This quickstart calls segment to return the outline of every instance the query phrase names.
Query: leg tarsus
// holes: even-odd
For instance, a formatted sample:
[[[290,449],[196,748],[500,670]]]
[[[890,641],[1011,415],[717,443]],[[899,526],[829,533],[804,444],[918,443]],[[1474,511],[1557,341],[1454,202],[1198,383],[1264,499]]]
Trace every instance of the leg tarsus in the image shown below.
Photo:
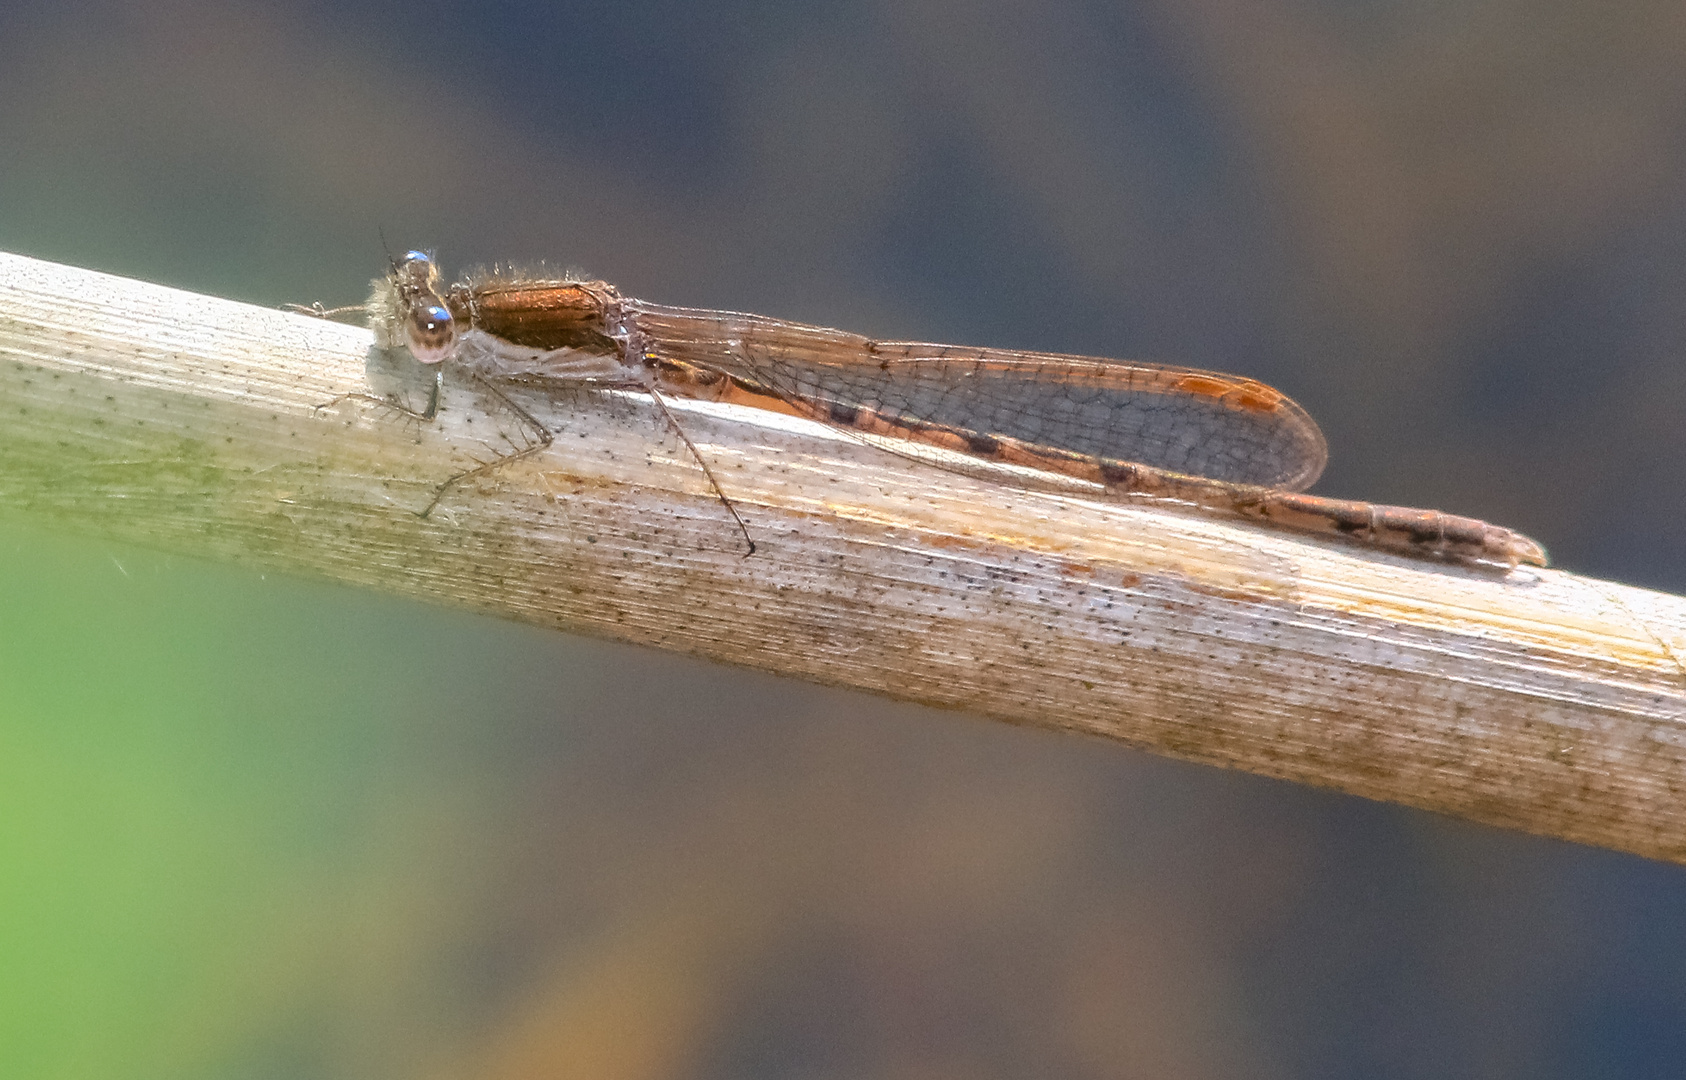
[[[329,320],[338,320],[350,314],[367,314],[367,308],[363,305],[351,305],[333,308],[326,308],[318,301],[308,305],[290,303],[281,305],[281,310]]]

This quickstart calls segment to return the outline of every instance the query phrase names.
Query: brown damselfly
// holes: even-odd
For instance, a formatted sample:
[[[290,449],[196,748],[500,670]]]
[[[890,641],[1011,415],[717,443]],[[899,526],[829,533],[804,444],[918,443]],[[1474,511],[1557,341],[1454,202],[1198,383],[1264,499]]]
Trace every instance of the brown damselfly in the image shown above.
[[[1251,379],[1182,367],[1024,351],[873,340],[857,334],[750,314],[662,305],[625,297],[606,282],[490,273],[445,286],[431,255],[415,250],[392,262],[365,309],[380,346],[406,348],[423,365],[455,363],[497,395],[537,436],[528,446],[444,480],[424,516],[457,484],[545,448],[554,440],[550,428],[500,388],[515,385],[647,393],[694,457],[754,551],[751,531],[665,401],[669,398],[728,403],[808,418],[888,447],[934,447],[992,465],[1016,466],[999,476],[1053,475],[1086,484],[1099,499],[1159,500],[1196,506],[1304,533],[1338,537],[1398,553],[1462,562],[1546,565],[1544,547],[1516,531],[1444,512],[1305,495],[1326,462],[1326,441],[1313,419],[1286,395]],[[416,416],[433,417],[442,383],[436,378],[431,401]]]

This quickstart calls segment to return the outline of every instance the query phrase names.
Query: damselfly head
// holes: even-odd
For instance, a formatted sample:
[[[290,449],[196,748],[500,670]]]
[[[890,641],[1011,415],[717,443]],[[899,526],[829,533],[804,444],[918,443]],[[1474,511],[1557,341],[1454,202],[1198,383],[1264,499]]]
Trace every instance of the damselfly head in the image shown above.
[[[449,357],[455,349],[457,334],[455,321],[440,291],[440,273],[431,256],[423,251],[410,251],[392,264],[392,280],[398,294],[403,331],[403,342],[417,361],[424,364],[437,364]]]

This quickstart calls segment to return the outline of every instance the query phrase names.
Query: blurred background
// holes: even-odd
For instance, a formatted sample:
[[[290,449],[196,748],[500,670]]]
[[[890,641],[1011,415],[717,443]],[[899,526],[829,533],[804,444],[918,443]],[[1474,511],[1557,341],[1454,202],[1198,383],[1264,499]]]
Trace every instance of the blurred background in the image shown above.
[[[1686,870],[1286,785],[357,592],[50,532],[50,523],[7,519],[0,523],[0,1065],[6,1077],[313,1078],[1661,1077],[1686,1075]],[[1686,8],[1675,0],[1149,0],[530,3],[9,1],[0,19],[0,248],[260,303],[360,301],[389,244],[436,247],[447,269],[500,259],[577,266],[650,300],[764,312],[884,336],[1156,359],[1253,375],[1290,392],[1324,425],[1333,459],[1319,492],[1476,514],[1540,537],[1566,569],[1685,592]]]

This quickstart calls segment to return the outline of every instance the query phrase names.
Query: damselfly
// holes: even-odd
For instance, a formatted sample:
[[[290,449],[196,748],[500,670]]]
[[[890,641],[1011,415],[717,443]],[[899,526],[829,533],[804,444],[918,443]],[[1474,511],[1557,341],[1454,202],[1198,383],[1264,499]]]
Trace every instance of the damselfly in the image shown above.
[[[1525,535],[1478,520],[1435,511],[1305,495],[1326,464],[1326,441],[1312,418],[1286,395],[1252,379],[1181,367],[1023,351],[873,340],[856,334],[750,314],[659,305],[623,296],[605,281],[548,280],[493,272],[446,286],[430,255],[415,250],[394,261],[365,308],[380,346],[406,348],[421,364],[457,363],[488,386],[537,434],[531,446],[445,480],[424,515],[456,484],[550,445],[552,430],[498,387],[512,384],[639,391],[650,397],[696,459],[754,551],[750,530],[664,400],[679,398],[731,403],[803,417],[868,437],[878,445],[932,446],[986,463],[1020,467],[1001,476],[1054,474],[1090,485],[1099,498],[1170,500],[1306,533],[1336,536],[1408,555],[1468,562],[1546,565],[1546,551]],[[436,378],[432,399],[419,417],[433,417],[442,383]]]

